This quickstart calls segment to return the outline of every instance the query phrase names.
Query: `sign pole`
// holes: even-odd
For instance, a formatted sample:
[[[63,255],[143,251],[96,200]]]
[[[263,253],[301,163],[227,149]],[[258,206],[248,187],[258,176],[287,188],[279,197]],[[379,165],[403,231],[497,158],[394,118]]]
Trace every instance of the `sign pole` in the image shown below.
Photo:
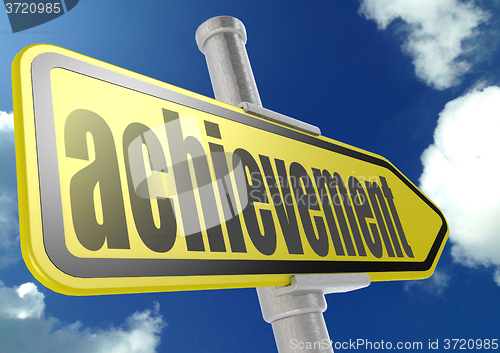
[[[350,291],[368,286],[371,280],[366,272],[352,274],[296,275],[291,277],[291,285],[283,287],[268,287],[256,288],[264,320],[272,325],[279,353],[298,352],[334,352],[322,313],[326,310],[327,306],[324,294]],[[201,52],[205,55],[212,84],[216,99],[233,105],[242,107],[248,112],[316,134],[321,134],[318,128],[263,108],[245,47],[247,36],[243,23],[234,17],[220,16],[205,21],[196,31],[196,42]]]

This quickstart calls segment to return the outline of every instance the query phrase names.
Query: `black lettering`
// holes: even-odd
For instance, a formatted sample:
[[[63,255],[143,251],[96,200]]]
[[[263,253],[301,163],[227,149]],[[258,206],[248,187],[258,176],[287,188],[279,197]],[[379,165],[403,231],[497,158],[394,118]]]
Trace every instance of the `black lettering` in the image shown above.
[[[205,128],[207,135],[207,136],[219,139],[221,139],[220,129],[219,128],[218,124],[208,121],[204,121]]]
[[[222,252],[226,251],[218,212],[208,162],[202,145],[195,137],[191,136],[184,138],[179,119],[178,113],[163,108],[163,113],[168,141],[173,167],[174,176],[180,205],[180,211],[186,236],[187,247],[189,251],[205,251],[201,231],[201,225],[196,205],[190,169],[188,161],[191,160],[194,167],[194,173],[196,177],[197,188],[200,198],[205,226],[211,251]]]
[[[260,155],[260,159],[264,172],[271,196],[274,205],[289,254],[303,254],[303,251],[295,210],[291,196],[290,186],[288,180],[288,176],[284,161],[276,158],[275,161],[279,177],[282,197],[278,188],[278,183],[273,171],[269,157]]]
[[[309,175],[302,165],[294,161],[290,166],[290,175],[294,180],[294,193],[296,196],[297,206],[305,233],[309,243],[317,255],[322,256],[327,256],[329,249],[328,236],[327,234],[323,217],[319,216],[314,216],[314,220],[317,228],[317,235],[313,227],[309,210],[320,210],[319,203],[315,190]]]
[[[87,250],[96,251],[101,249],[106,241],[109,249],[130,249],[119,171],[115,145],[111,130],[102,117],[92,111],[80,109],[69,114],[65,124],[65,144],[67,157],[89,161],[87,138],[87,132],[92,135],[95,152],[95,160],[75,174],[71,179],[70,186],[70,198],[74,228],[79,241]],[[100,196],[102,211],[102,225],[98,222],[95,207],[94,192],[97,188]]]
[[[147,180],[145,165],[149,165],[150,171],[168,172],[165,158],[161,144],[154,132],[144,125],[137,123],[133,123],[128,126],[125,131],[123,137],[123,145],[131,205],[135,224],[138,232],[144,244],[150,249],[156,252],[167,252],[173,247],[176,237],[177,229],[177,225],[171,201],[170,199],[165,197],[152,199],[141,197],[135,191],[131,168],[135,168],[134,172],[140,174],[140,179]],[[158,229],[154,222],[152,210],[153,206],[152,202],[156,203],[160,217],[160,225]],[[149,195],[149,183],[146,181],[141,186],[145,195]],[[149,157],[149,161],[145,162],[143,154],[143,144],[147,149]],[[133,163],[131,167],[131,160],[131,157]]]
[[[215,143],[209,143],[210,150],[218,185],[219,192],[225,219],[227,220],[225,223],[227,229],[231,251],[245,253],[246,249],[240,219],[237,213],[236,205],[232,202],[235,198],[230,179],[225,177],[229,175],[228,163],[223,146]],[[217,124],[211,122],[205,121],[205,127],[208,136],[221,139],[220,131]]]
[[[336,199],[338,199],[337,189],[333,185],[333,181],[327,170],[323,170],[322,175],[320,169],[313,168],[312,170],[318,190],[330,233],[336,254],[343,257],[345,254],[340,237],[339,230],[335,221],[330,201],[327,190],[329,191],[331,197],[335,198],[331,195],[336,195]],[[347,250],[349,256],[355,256],[356,254],[342,208],[342,204],[337,202],[333,204],[335,211]]]
[[[365,184],[370,200],[373,209],[380,229],[382,234],[382,238],[389,257],[394,257],[393,244],[397,257],[404,257],[391,219],[391,217],[387,207],[383,193],[379,186],[376,182],[371,183],[365,180]],[[388,234],[387,229],[389,228],[390,240]],[[380,210],[380,209],[382,209],[382,214]],[[383,222],[385,217],[385,223]],[[391,243],[392,238],[392,244]]]
[[[379,176],[382,184],[382,188],[383,192],[388,204],[397,229],[398,231],[400,240],[405,252],[410,258],[414,257],[412,250],[408,243],[399,218],[393,199],[394,198],[392,192],[387,183],[385,177]]]
[[[368,226],[367,218],[373,218],[367,196],[362,185],[355,177],[351,176],[348,180],[348,183],[350,191],[351,199],[357,215],[364,239],[369,249],[374,256],[378,258],[382,257],[382,245],[376,224],[370,222],[371,236],[367,224]]]
[[[277,243],[276,232],[271,210],[260,210],[260,214],[264,230],[262,233],[259,227],[254,202],[267,203],[267,197],[266,190],[259,167],[253,157],[245,150],[240,148],[234,151],[233,160],[233,166],[236,162],[234,160],[239,157],[245,171],[248,170],[249,177],[245,172],[246,183],[247,185],[247,190],[237,190],[240,195],[244,192],[248,192],[248,205],[242,204],[243,214],[247,230],[254,245],[258,251],[265,255],[271,255],[275,252]]]
[[[334,188],[338,189],[337,193],[337,197],[331,194],[334,205],[337,203],[342,203],[344,207],[347,217],[349,221],[350,228],[355,242],[358,253],[361,256],[366,256],[366,253],[356,220],[350,199],[350,196],[340,175],[336,171],[332,177],[332,182],[329,187],[330,191]],[[346,239],[345,235],[343,239]]]

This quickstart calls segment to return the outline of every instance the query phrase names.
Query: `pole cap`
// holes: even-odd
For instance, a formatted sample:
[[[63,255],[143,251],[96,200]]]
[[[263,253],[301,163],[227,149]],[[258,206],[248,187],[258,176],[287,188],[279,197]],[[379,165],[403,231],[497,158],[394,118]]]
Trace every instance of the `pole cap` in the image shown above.
[[[216,34],[222,33],[229,32],[237,33],[243,40],[245,45],[247,40],[246,30],[242,22],[235,17],[227,16],[217,16],[209,19],[202,23],[198,28],[196,32],[195,37],[199,50],[204,54],[204,45],[207,40],[212,36]]]

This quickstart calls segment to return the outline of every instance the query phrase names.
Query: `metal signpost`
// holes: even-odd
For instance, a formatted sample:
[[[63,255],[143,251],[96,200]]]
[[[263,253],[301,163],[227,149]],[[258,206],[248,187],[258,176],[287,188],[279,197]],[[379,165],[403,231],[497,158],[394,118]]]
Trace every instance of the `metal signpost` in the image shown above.
[[[86,295],[256,287],[265,321],[272,323],[279,352],[332,352],[322,313],[326,308],[325,294],[350,291],[368,286],[370,282],[427,278],[433,273],[449,233],[443,213],[384,157],[321,136],[319,128],[263,108],[245,48],[246,34],[243,24],[235,18],[223,16],[210,19],[199,27],[195,39],[207,62],[217,101],[62,48],[42,44],[26,47],[16,56],[12,68],[21,249],[28,268],[41,283],[57,292],[73,295]]]
[[[324,295],[330,293],[346,292],[366,287],[370,284],[369,274],[364,273],[346,274],[300,275],[291,276],[291,285],[283,287],[259,287],[257,291],[264,320],[272,325],[279,353],[296,352],[334,352],[322,313],[328,308]],[[220,16],[205,21],[196,31],[196,41],[199,49],[205,55],[214,92],[215,98],[233,105],[240,106],[246,110],[272,120],[317,134],[321,133],[318,128],[263,108],[245,47],[247,36],[243,23],[234,17]]]
[[[370,276],[365,273],[347,274],[297,275],[291,277],[291,284],[284,287],[259,287],[257,291],[264,320],[272,325],[279,353],[296,352],[334,352],[322,313],[326,310],[327,305],[323,294],[345,292],[367,287],[370,283]],[[226,15],[209,19],[200,26],[196,33],[196,41],[201,52],[205,55],[214,92],[216,99],[241,107],[250,112],[275,121],[307,131],[319,134],[319,128],[304,125],[304,123],[263,108],[245,47],[247,38],[245,27],[238,19]]]

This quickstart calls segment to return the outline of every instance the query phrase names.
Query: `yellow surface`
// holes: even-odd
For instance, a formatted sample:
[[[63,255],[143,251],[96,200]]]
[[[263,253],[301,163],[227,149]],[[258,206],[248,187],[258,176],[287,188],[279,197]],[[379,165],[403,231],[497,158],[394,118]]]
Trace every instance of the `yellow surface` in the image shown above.
[[[393,173],[388,169],[261,130],[233,121],[86,76],[61,68],[55,68],[50,73],[56,138],[59,173],[63,213],[65,245],[72,255],[83,258],[202,259],[298,260],[401,262],[424,262],[443,223],[439,215]],[[311,247],[301,226],[301,218],[296,208],[304,254],[289,254],[273,204],[256,204],[256,210],[271,210],[277,231],[277,246],[273,255],[264,255],[254,246],[245,226],[244,218],[240,213],[247,253],[231,253],[226,227],[222,226],[227,252],[211,252],[204,232],[205,251],[187,251],[182,221],[177,216],[177,238],[171,250],[162,253],[150,250],[142,241],[135,226],[130,203],[123,149],[123,133],[130,124],[139,122],[151,128],[161,142],[167,165],[172,166],[163,120],[162,109],[178,112],[184,136],[195,136],[209,152],[208,142],[220,143],[229,154],[239,148],[249,151],[263,173],[258,155],[269,156],[276,174],[275,159],[284,160],[288,171],[290,164],[296,162],[303,166],[312,178],[312,168],[339,173],[346,184],[349,177],[354,176],[362,182],[366,180],[381,185],[380,177],[385,177],[394,197],[394,202],[414,257],[389,257],[384,247],[380,259],[373,255],[365,244],[367,256],[337,256],[329,236],[329,251],[325,257],[318,256]],[[95,294],[284,285],[289,283],[290,274],[270,275],[257,275],[118,278],[78,278],[67,275],[52,264],[44,249],[41,221],[40,201],[30,66],[33,59],[41,53],[55,52],[207,102],[244,114],[242,109],[202,96],[54,46],[36,45],[23,49],[13,62],[13,87],[20,216],[21,241],[23,256],[29,268],[40,281],[52,289],[69,294]],[[81,245],[75,234],[70,199],[70,184],[73,176],[93,161],[93,149],[89,146],[89,161],[66,157],[64,129],[67,116],[78,108],[94,112],[104,119],[112,131],[119,167],[130,249],[109,249],[106,244],[97,251],[91,251]],[[431,275],[444,245],[445,239],[431,268],[427,271],[405,272],[368,272],[372,281],[426,278]],[[165,194],[173,199],[175,209],[179,211],[179,203],[175,190],[175,182],[164,175]],[[204,127],[204,120],[219,124],[221,139],[206,138]],[[319,136],[316,137],[383,160],[380,156]],[[96,220],[101,221],[99,190],[95,189]],[[326,224],[323,207],[317,211],[310,211],[310,215],[322,217]],[[156,225],[160,221],[155,213],[156,201],[151,202]],[[216,180],[209,153],[205,153],[211,166],[212,180]],[[368,223],[377,224],[380,233],[380,228],[375,219],[367,219]],[[221,206],[216,190],[219,213]],[[92,146],[92,140],[89,136],[87,145]]]

